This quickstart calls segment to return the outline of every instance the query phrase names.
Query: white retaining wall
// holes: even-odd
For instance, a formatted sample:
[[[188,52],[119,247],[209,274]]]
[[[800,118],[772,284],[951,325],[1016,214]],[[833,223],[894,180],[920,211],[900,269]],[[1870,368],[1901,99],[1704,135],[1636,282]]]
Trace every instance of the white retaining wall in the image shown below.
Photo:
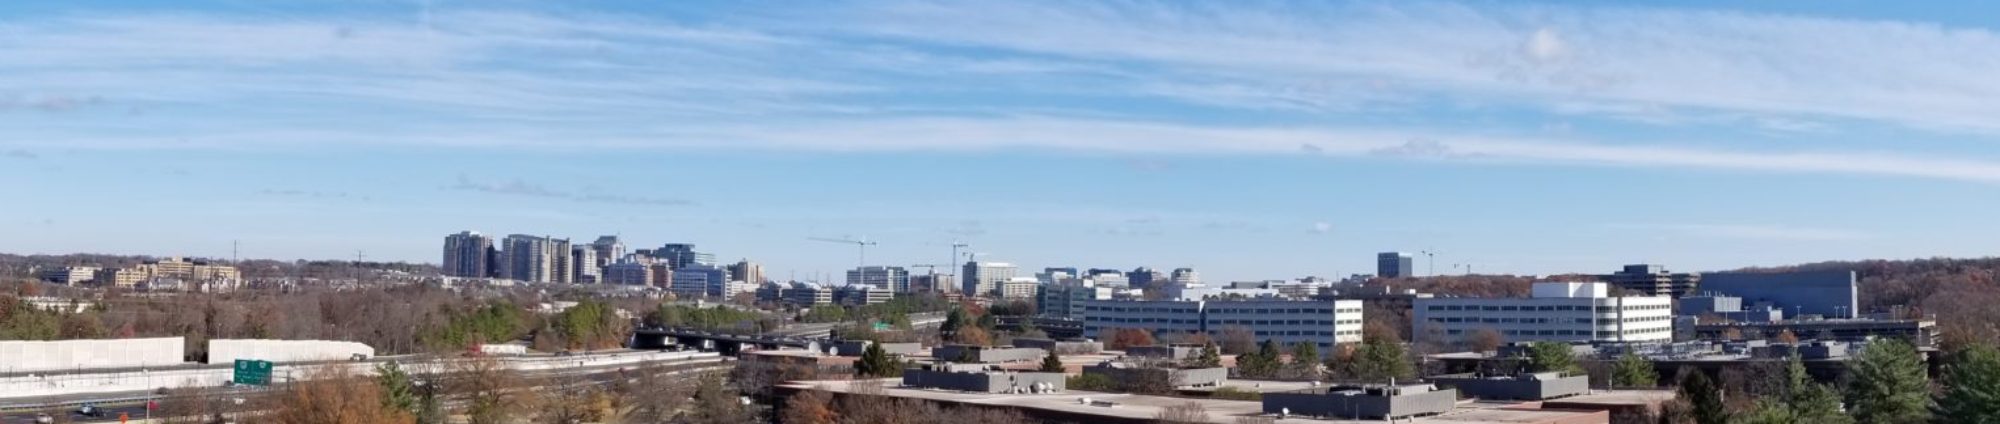
[[[262,360],[276,362],[295,362],[341,360],[347,360],[358,354],[365,358],[374,356],[375,351],[372,347],[356,342],[312,340],[215,339],[208,342],[208,364],[230,364],[239,359]]]
[[[45,341],[0,341],[0,373],[87,369],[96,368],[121,368],[178,365],[183,363],[185,344],[183,337],[157,338]]]
[[[135,372],[115,372],[61,375],[20,376],[0,378],[0,400],[5,398],[146,391],[162,388],[207,387],[222,386],[233,378],[233,368],[225,366],[211,366],[202,368]],[[648,362],[660,362],[670,364],[721,362],[723,358],[711,352],[623,352],[614,354],[596,354],[565,357],[501,357],[497,358],[516,370],[541,371],[569,368],[636,365]],[[273,367],[273,383],[282,382],[289,378],[303,378],[311,365],[290,365],[280,364]],[[353,372],[366,375],[371,374],[380,361],[327,364],[333,366],[349,366]],[[402,364],[405,370],[424,365],[407,363]]]

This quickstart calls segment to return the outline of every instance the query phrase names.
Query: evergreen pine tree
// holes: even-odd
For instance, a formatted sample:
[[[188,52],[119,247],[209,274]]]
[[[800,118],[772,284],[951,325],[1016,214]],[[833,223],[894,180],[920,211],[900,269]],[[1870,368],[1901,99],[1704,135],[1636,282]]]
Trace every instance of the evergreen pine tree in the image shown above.
[[[1843,414],[1841,402],[1837,393],[1827,386],[1813,381],[1807,373],[1800,356],[1794,353],[1789,360],[1785,390],[1784,405],[1789,411],[1790,415],[1796,422],[1820,424],[1853,424],[1853,419]]]
[[[1060,359],[1054,350],[1049,350],[1047,353],[1040,366],[1039,371],[1046,372],[1065,372],[1065,368]]]
[[[940,325],[939,329],[941,334],[948,335],[954,334],[965,324],[965,314],[962,308],[952,308],[947,314],[946,318]]]
[[[1971,345],[1956,353],[1941,379],[1943,390],[1936,400],[1935,410],[1935,421],[1939,423],[1964,424],[2000,424],[2000,351],[1988,345]]]
[[[855,364],[856,374],[860,377],[870,377],[877,378],[897,376],[901,374],[901,369],[895,361],[889,357],[884,348],[878,343],[869,343]]]
[[[1907,343],[1892,338],[1870,342],[1857,358],[1850,360],[1849,373],[1852,379],[1847,386],[1846,399],[1850,414],[1859,422],[1874,424],[1908,424],[1926,422],[1930,417],[1927,375],[1915,349]]]
[[[1612,383],[1614,387],[1637,388],[1649,388],[1657,386],[1658,374],[1652,362],[1631,353],[1627,353],[1614,364]]]
[[[419,401],[410,378],[400,367],[396,362],[391,361],[376,366],[376,381],[381,388],[383,405],[390,408],[413,413],[419,412]]]
[[[1218,346],[1213,343],[1205,344],[1199,355],[1191,361],[1191,366],[1198,368],[1212,368],[1221,366],[1221,360]]]
[[[1680,398],[1687,401],[1696,424],[1728,424],[1732,419],[1723,402],[1719,388],[1704,374],[1700,372],[1693,372],[1683,379],[1680,388]]]

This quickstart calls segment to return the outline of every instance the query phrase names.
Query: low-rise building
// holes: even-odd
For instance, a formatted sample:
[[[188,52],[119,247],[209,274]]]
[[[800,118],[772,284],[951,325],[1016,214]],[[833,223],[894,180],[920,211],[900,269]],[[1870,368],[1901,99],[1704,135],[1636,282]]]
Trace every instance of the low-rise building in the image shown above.
[[[1335,344],[1360,342],[1362,337],[1363,307],[1360,301],[1293,300],[1272,298],[1233,300],[1153,301],[1111,300],[1085,302],[1084,337],[1100,339],[1112,330],[1123,328],[1147,329],[1158,334],[1183,333],[1199,333],[1218,334],[1231,327],[1239,327],[1252,332],[1256,340],[1274,340],[1286,346],[1298,343],[1311,343],[1317,345],[1322,353],[1330,353]]]
[[[1788,320],[1773,322],[1738,322],[1698,324],[1694,327],[1695,337],[1703,339],[1717,339],[1770,338],[1789,331],[1798,339],[1839,340],[1861,340],[1873,337],[1894,337],[1909,340],[1921,346],[1929,346],[1939,336],[1935,320],[1922,319],[1879,320],[1875,319],[1821,319],[1817,320]]]
[[[1127,356],[1154,358],[1177,361],[1199,357],[1206,346],[1195,344],[1169,344],[1167,345],[1139,346],[1129,346],[1124,351]]]
[[[832,294],[832,302],[840,305],[857,306],[884,303],[892,299],[895,294],[886,289],[863,285],[849,285],[835,289]]]
[[[1452,340],[1465,338],[1483,330],[1492,330],[1510,341],[1664,342],[1673,339],[1673,299],[1665,296],[1625,297],[1610,296],[1605,283],[1535,283],[1529,298],[1438,298],[1416,299],[1412,311],[1412,332],[1419,338],[1434,337]]]
[[[1062,373],[1005,371],[992,366],[976,364],[926,364],[915,368],[905,369],[902,376],[903,386],[919,388],[988,393],[1051,393],[1066,390],[1066,375]]]
[[[1228,378],[1228,369],[1221,367],[1182,367],[1168,361],[1130,361],[1110,360],[1081,369],[1083,375],[1101,375],[1123,387],[1150,386],[1162,388],[1180,389],[1204,387],[1220,387]]]
[[[45,270],[40,276],[43,281],[55,284],[70,286],[78,285],[92,280],[99,268],[86,266],[65,266]]]
[[[1590,390],[1587,375],[1563,376],[1559,371],[1513,375],[1457,374],[1431,377],[1430,381],[1440,386],[1456,389],[1463,395],[1484,400],[1517,400],[1538,401],[1587,394]]]
[[[1034,348],[981,346],[952,344],[932,348],[932,356],[934,360],[943,362],[976,363],[988,364],[1013,362],[1036,361],[1043,359],[1047,354],[1045,350]]]
[[[815,284],[802,282],[792,282],[780,293],[786,303],[797,306],[806,307],[829,304],[833,303],[833,289]]]
[[[1440,414],[1452,410],[1456,405],[1458,393],[1451,389],[1439,389],[1429,384],[1414,384],[1391,386],[1363,386],[1341,385],[1284,392],[1263,393],[1261,398],[1263,413],[1293,416],[1332,417],[1355,419],[1387,420]]]
[[[94,284],[101,287],[134,288],[141,282],[149,278],[149,273],[139,269],[129,268],[104,268],[96,271],[93,278]]]

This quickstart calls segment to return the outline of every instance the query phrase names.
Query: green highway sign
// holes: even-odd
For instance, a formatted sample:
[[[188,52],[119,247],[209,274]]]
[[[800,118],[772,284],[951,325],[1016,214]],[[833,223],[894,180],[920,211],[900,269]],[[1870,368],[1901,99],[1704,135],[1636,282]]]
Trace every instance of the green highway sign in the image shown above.
[[[269,385],[273,368],[273,363],[269,361],[237,359],[234,363],[233,383],[244,385]]]

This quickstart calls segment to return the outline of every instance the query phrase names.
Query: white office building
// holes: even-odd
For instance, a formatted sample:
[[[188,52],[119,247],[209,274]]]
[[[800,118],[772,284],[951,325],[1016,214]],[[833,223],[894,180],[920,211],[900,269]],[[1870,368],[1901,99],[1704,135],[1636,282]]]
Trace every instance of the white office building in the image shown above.
[[[1486,329],[1493,330],[1510,342],[1545,341],[1641,342],[1664,342],[1672,340],[1672,298],[1664,296],[1622,297],[1609,296],[1607,283],[1535,283],[1529,298],[1453,298],[1437,297],[1413,299],[1412,314],[1413,333],[1419,338],[1434,337],[1443,340],[1458,340]]]
[[[1016,277],[1001,283],[1000,290],[1000,297],[1004,299],[1014,299],[1031,300],[1035,297],[1036,289],[1040,284],[1038,280],[1034,278],[1024,277]]]
[[[1018,270],[1015,265],[1001,262],[979,262],[975,261],[964,263],[964,277],[961,281],[963,293],[968,296],[974,296],[996,294],[1004,283],[1014,278]]]
[[[1084,317],[1084,306],[1086,302],[1094,300],[1107,300],[1112,298],[1114,289],[1110,287],[1095,286],[1088,284],[1047,284],[1037,287],[1036,304],[1036,311],[1044,316],[1079,319]]]
[[[1257,341],[1273,340],[1288,346],[1299,342],[1314,343],[1324,355],[1336,344],[1362,342],[1363,316],[1363,302],[1356,300],[1292,300],[1269,298],[1236,300],[1166,300],[1160,301],[1096,300],[1083,302],[1084,336],[1098,339],[1115,329],[1137,328],[1150,330],[1157,334],[1206,332],[1217,339],[1227,328],[1238,327],[1252,331]]]
[[[866,286],[873,287],[887,293],[909,293],[910,275],[906,268],[891,266],[863,266],[846,272],[846,286]]]

